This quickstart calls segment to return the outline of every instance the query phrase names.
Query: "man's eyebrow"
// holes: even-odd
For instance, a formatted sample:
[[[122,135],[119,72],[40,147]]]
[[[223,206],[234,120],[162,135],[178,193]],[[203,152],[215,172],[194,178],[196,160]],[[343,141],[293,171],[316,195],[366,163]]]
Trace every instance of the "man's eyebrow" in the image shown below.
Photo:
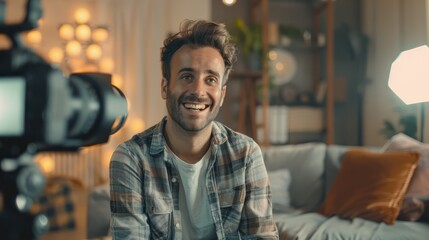
[[[218,77],[220,77],[220,75],[217,71],[209,70],[211,69],[207,70],[207,72],[214,75]]]
[[[179,70],[179,73],[184,72],[194,72],[196,71],[192,68],[188,67],[187,68],[183,68]]]
[[[195,72],[195,69],[188,67],[186,67],[181,69],[180,68],[179,73],[186,72]],[[220,77],[220,74],[216,71],[209,69],[205,71],[208,72],[206,73],[212,74],[218,77]]]

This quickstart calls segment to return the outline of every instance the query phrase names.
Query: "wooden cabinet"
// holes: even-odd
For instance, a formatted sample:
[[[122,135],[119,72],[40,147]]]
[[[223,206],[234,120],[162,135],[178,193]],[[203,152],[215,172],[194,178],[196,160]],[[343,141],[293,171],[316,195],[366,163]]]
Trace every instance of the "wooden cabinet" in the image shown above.
[[[270,4],[283,5],[282,8],[289,6],[286,4],[302,4],[309,8],[310,14],[306,17],[310,18],[311,24],[310,32],[312,37],[310,41],[311,60],[309,64],[311,69],[311,79],[305,80],[312,82],[312,92],[313,96],[317,95],[321,86],[325,86],[324,90],[323,111],[325,140],[327,144],[334,144],[334,44],[334,0],[282,0],[252,0],[251,9],[251,20],[261,23],[262,29],[262,66],[260,79],[262,83],[261,99],[260,103],[262,115],[256,122],[256,114],[252,109],[254,105],[245,104],[241,105],[246,109],[241,108],[241,112],[249,112],[252,119],[252,125],[255,129],[252,137],[256,137],[258,131],[262,137],[259,142],[262,146],[266,146],[270,145],[269,137],[270,133],[269,115],[270,103],[270,78],[268,53],[271,47],[269,40],[269,29],[272,16],[270,16]],[[320,47],[314,47],[317,42],[317,37],[313,36],[319,36],[322,28],[324,32],[323,60]],[[245,122],[239,122],[239,126],[244,126]],[[250,99],[242,101],[254,101],[257,99]],[[278,5],[276,12],[280,7]],[[243,117],[242,121],[246,121]]]

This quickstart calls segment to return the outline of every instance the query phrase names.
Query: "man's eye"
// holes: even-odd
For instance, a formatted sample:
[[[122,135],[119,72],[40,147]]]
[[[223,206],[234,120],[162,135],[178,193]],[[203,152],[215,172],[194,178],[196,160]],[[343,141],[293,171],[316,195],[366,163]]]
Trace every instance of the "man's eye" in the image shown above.
[[[190,75],[184,75],[180,78],[187,81],[188,81],[192,80],[192,76]]]
[[[214,84],[218,82],[218,79],[214,78],[208,78],[207,81],[212,84]]]

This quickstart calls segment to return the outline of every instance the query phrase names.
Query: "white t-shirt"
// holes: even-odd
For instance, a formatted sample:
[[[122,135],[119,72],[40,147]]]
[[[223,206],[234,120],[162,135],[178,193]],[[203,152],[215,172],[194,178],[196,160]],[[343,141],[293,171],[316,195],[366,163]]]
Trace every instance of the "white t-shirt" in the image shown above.
[[[175,155],[167,145],[167,150],[174,156],[173,161],[178,170],[180,176],[179,181],[180,185],[179,192],[179,207],[181,212],[182,230],[182,239],[216,239],[216,231],[214,222],[211,213],[208,200],[208,195],[206,187],[206,178],[209,159],[211,155],[211,149],[208,150],[201,160],[194,164],[190,164],[185,162]]]

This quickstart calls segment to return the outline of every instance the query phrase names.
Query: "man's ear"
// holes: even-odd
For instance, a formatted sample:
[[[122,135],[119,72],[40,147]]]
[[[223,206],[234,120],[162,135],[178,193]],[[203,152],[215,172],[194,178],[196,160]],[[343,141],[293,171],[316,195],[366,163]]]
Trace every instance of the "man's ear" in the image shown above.
[[[166,99],[167,98],[168,84],[168,80],[167,82],[166,78],[163,77],[161,83],[161,95],[163,99]]]
[[[220,106],[224,105],[223,104],[226,93],[227,86],[225,84],[223,87],[222,85],[221,93],[221,97]]]

